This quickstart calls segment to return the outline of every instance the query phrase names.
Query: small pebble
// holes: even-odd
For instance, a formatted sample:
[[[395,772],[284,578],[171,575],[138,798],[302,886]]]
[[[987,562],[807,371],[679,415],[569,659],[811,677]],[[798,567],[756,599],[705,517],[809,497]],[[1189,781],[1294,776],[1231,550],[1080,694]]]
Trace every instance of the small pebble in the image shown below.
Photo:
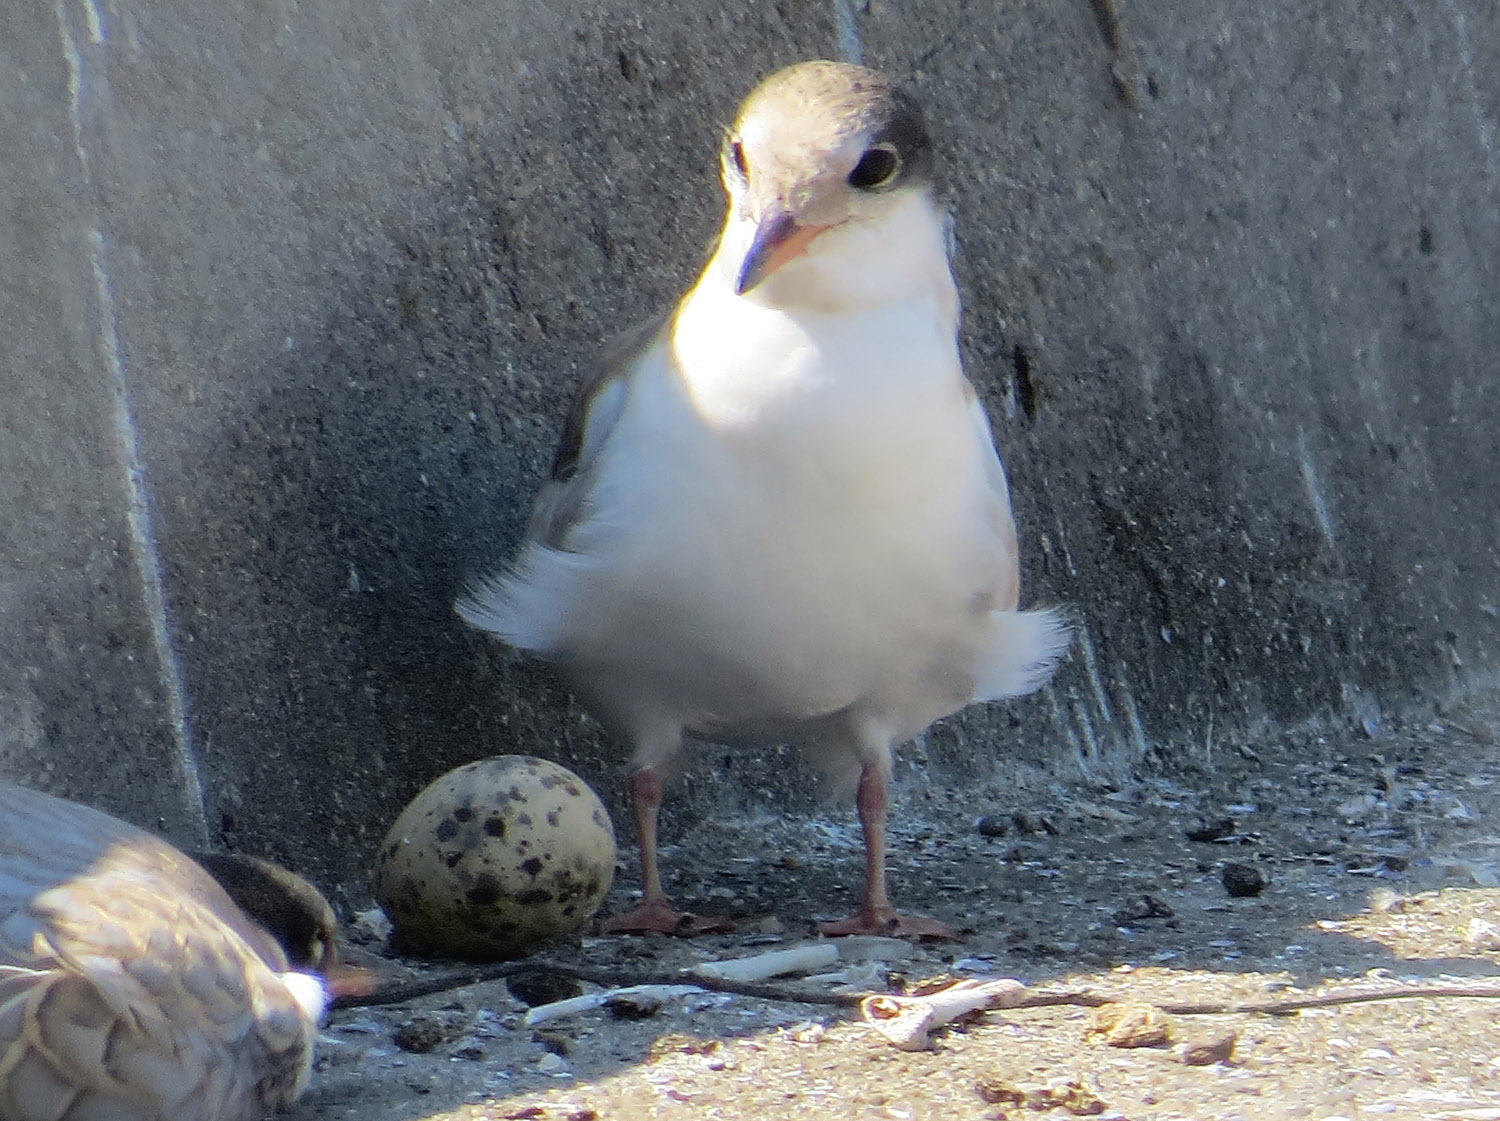
[[[1478,951],[1491,951],[1500,949],[1500,926],[1479,917],[1475,917],[1470,919],[1464,930],[1464,939],[1471,949]]]
[[[435,1017],[422,1016],[410,1019],[397,1026],[393,1034],[393,1042],[403,1050],[414,1053],[429,1053],[449,1039],[450,1028]]]
[[[583,987],[577,979],[555,971],[536,969],[516,973],[506,979],[506,987],[515,999],[530,1007],[552,1003],[582,995]]]
[[[1111,918],[1116,925],[1121,926],[1144,920],[1174,918],[1174,913],[1170,906],[1153,896],[1144,893],[1139,899],[1114,913]]]
[[[661,1011],[662,1003],[660,999],[641,994],[619,994],[608,999],[603,1006],[616,1020],[635,1021],[648,1019],[655,1016]]]
[[[1086,1036],[1100,1036],[1106,1045],[1119,1048],[1132,1048],[1162,1046],[1171,1040],[1171,1021],[1161,1010],[1153,1005],[1139,1002],[1122,1002],[1103,1005],[1090,1011]]]
[[[549,1051],[540,1057],[535,1065],[538,1072],[546,1074],[559,1074],[567,1071],[568,1067],[567,1061],[560,1055]]]
[[[1258,869],[1252,866],[1238,863],[1225,863],[1222,874],[1222,882],[1229,895],[1238,898],[1259,896],[1268,884],[1266,876]]]
[[[1202,843],[1211,843],[1234,834],[1236,826],[1234,818],[1228,816],[1210,820],[1201,819],[1191,827],[1185,830],[1186,837],[1191,841]]]
[[[383,911],[378,908],[373,908],[357,914],[345,929],[346,936],[357,944],[367,944],[384,945],[391,934],[392,924]]]
[[[1031,835],[1045,834],[1056,837],[1060,832],[1052,822],[1042,815],[1019,810],[1010,815],[1017,831],[1022,834]]]
[[[977,826],[978,833],[985,837],[1002,837],[1007,835],[1011,828],[1011,822],[1007,817],[997,814],[987,814],[978,819]]]
[[[1174,1049],[1174,1055],[1184,1064],[1192,1066],[1206,1066],[1227,1061],[1232,1057],[1237,1041],[1236,1032],[1229,1031],[1222,1034],[1183,1042]]]

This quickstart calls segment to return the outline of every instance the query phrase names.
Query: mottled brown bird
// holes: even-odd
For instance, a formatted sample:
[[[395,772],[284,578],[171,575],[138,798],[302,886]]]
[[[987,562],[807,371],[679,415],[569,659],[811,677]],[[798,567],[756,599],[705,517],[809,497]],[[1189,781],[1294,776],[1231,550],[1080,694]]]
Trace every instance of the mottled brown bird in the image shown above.
[[[99,811],[0,781],[0,1118],[12,1121],[244,1121],[294,1101],[306,1084],[325,995],[319,978],[290,970],[284,952],[197,863],[168,843]]]

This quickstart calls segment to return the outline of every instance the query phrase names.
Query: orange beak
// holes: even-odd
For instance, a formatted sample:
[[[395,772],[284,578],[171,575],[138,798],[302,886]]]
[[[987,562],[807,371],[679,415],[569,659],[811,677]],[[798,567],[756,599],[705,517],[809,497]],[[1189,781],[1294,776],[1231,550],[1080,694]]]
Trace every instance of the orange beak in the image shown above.
[[[811,241],[827,227],[819,226],[799,226],[790,213],[778,210],[767,214],[760,222],[753,242],[742,264],[735,289],[737,295],[745,294],[790,260],[805,253]]]

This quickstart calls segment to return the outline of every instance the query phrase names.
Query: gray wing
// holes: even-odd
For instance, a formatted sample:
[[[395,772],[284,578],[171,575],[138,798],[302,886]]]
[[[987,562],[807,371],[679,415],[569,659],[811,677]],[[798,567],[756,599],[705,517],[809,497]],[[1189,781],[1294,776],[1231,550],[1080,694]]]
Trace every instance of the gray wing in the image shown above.
[[[1008,480],[997,450],[989,420],[983,404],[972,384],[965,379],[964,388],[971,422],[979,438],[988,450],[986,468],[992,497],[989,512],[992,525],[1003,546],[1003,556],[996,572],[997,586],[989,591],[992,608],[1013,611],[1019,602],[1019,552],[1016,529],[1011,508]]]
[[[602,349],[584,378],[569,407],[548,478],[538,494],[527,531],[527,538],[555,549],[566,549],[568,533],[581,517],[592,482],[592,468],[626,402],[626,378],[634,360],[660,336],[670,319],[665,313],[643,323],[614,339]]]

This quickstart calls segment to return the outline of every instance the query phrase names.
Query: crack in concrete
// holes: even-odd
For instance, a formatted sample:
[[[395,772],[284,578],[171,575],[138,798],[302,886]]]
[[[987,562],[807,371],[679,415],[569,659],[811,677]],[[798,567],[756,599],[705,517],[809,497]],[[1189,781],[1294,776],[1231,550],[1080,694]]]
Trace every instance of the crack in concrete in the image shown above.
[[[1490,178],[1497,178],[1497,156],[1493,125],[1484,115],[1479,95],[1479,90],[1473,58],[1473,52],[1465,15],[1459,8],[1455,0],[1446,0],[1446,5],[1452,17],[1464,80],[1467,86],[1468,98],[1475,117],[1479,141],[1485,153],[1486,170]]]
[[[862,47],[851,0],[833,0],[833,5],[838,52],[842,61],[855,64],[862,64]]]
[[[1305,431],[1299,428],[1298,433],[1298,459],[1308,498],[1321,532],[1330,548],[1337,549],[1337,542],[1331,514],[1321,484],[1316,466],[1313,461]]]
[[[107,242],[95,216],[87,230],[89,260],[95,282],[100,346],[111,383],[114,429],[127,498],[126,515],[132,556],[140,578],[141,592],[168,706],[177,766],[182,776],[185,800],[198,844],[208,843],[206,799],[198,759],[191,739],[181,668],[172,640],[162,572],[161,554],[156,536],[145,469],[120,340],[108,264]],[[83,107],[86,85],[84,63],[62,0],[54,3],[68,75],[69,109],[75,150],[86,187],[92,189],[94,179],[84,138]],[[98,10],[91,0],[83,0],[91,43],[104,43],[104,27]]]

